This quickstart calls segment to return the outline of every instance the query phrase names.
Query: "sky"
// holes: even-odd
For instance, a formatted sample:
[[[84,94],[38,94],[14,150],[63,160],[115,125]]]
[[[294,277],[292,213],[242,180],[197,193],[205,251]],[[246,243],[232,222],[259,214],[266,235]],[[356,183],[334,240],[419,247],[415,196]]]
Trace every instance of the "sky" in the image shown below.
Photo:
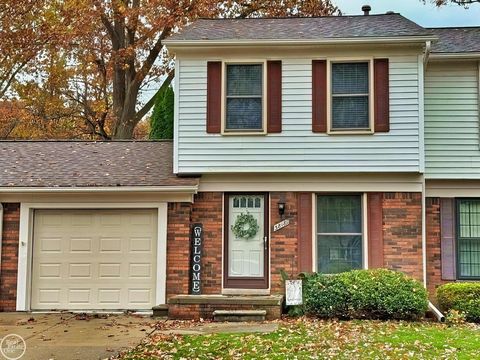
[[[403,15],[424,27],[441,27],[464,26],[480,26],[480,3],[473,4],[467,9],[457,5],[450,5],[440,8],[436,7],[427,0],[427,5],[420,0],[333,0],[332,2],[341,9],[344,14],[349,15],[357,15],[362,14],[361,7],[366,4],[370,5],[372,8],[371,14],[375,14],[384,13],[388,11],[394,11]]]

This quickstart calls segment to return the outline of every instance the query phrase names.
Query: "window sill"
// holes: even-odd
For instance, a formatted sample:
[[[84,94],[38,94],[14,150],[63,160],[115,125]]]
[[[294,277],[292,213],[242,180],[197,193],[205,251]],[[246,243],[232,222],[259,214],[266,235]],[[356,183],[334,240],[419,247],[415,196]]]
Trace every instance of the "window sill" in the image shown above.
[[[267,135],[267,132],[263,130],[259,131],[227,131],[223,130],[221,133],[221,135],[226,136],[262,136]]]
[[[329,135],[373,135],[375,131],[371,130],[328,130],[327,133]]]

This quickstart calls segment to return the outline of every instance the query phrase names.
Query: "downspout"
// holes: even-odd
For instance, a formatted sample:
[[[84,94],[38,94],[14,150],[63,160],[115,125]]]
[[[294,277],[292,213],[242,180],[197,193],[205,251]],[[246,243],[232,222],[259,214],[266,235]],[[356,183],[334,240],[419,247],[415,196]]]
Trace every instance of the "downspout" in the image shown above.
[[[424,67],[426,68],[430,57],[431,49],[431,41],[426,41],[424,55],[423,59]]]
[[[428,307],[432,314],[436,317],[439,322],[445,322],[445,317],[429,300]]]

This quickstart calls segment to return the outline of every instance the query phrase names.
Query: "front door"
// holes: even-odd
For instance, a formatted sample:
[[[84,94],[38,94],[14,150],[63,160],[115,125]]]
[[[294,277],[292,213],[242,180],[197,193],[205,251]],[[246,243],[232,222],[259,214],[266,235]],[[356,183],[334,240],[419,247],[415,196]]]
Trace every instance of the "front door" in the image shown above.
[[[268,288],[268,248],[269,244],[268,233],[268,196],[265,194],[226,194],[225,199],[225,240],[224,285],[225,288],[260,289]]]

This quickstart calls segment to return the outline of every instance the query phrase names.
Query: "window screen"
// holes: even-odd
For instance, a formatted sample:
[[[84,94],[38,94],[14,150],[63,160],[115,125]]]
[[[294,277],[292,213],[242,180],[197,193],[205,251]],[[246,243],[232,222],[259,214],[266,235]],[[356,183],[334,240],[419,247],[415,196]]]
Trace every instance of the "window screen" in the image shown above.
[[[362,204],[360,195],[338,195],[326,196],[322,195],[317,197],[317,272],[331,274],[362,268]]]
[[[358,63],[333,63],[332,66],[332,125],[331,123],[332,130],[369,129],[369,62],[360,62]]]
[[[262,118],[262,98],[263,90],[262,64],[243,64],[241,65],[227,65],[226,74],[227,78],[226,109],[226,117],[225,130],[262,130],[263,125]]]
[[[457,249],[457,254],[458,276],[461,278],[480,278],[480,200],[474,199],[476,200],[459,200],[457,209],[458,213]]]

